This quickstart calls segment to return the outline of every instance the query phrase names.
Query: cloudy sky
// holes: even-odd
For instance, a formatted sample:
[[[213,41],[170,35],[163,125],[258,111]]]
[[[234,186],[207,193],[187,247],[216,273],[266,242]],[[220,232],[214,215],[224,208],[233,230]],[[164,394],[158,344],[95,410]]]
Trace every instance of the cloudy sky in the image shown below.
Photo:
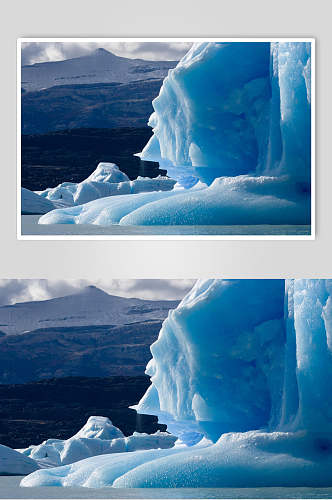
[[[22,43],[22,65],[33,64],[37,62],[56,61],[86,55],[99,48],[104,48],[119,56],[131,58],[139,58],[149,60],[179,60],[189,49],[192,44],[187,42],[137,42],[106,42],[101,43],[91,42],[30,42]]]
[[[5,305],[28,301],[43,300],[68,295],[76,292],[89,285],[94,285],[102,289],[108,293],[128,297],[157,300],[171,300],[182,299],[194,284],[195,280],[162,280],[156,279],[134,280],[101,280],[97,281],[79,280],[62,280],[18,279],[4,279],[0,281],[0,306]]]

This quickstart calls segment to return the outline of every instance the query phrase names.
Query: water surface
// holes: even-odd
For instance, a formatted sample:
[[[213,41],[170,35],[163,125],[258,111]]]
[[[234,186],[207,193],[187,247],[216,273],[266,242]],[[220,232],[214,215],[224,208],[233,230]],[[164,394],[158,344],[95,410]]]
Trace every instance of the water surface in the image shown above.
[[[327,499],[332,498],[332,488],[216,488],[178,488],[148,489],[144,488],[138,489],[130,489],[102,488],[98,489],[90,488],[68,487],[64,488],[60,487],[42,487],[24,488],[18,487],[23,476],[0,476],[0,498],[15,499],[60,499],[64,498],[73,499],[103,499],[107,498],[112,499]]]
[[[38,235],[42,236],[51,235],[87,235],[94,236],[107,235],[152,236],[157,235],[182,236],[214,236],[218,235],[223,236],[246,236],[250,235],[261,236],[288,236],[293,235],[297,236],[310,235],[311,225],[300,225],[296,226],[292,225],[235,225],[181,226],[122,226],[118,225],[102,226],[91,224],[37,224],[41,215],[22,215],[21,219],[22,223],[22,235]]]

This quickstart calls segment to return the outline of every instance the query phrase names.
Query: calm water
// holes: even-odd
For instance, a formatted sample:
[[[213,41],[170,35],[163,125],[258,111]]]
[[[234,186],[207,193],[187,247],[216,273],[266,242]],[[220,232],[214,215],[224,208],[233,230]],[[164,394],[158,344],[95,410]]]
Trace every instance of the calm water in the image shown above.
[[[17,499],[25,498],[32,499],[60,499],[64,498],[79,499],[97,499],[101,498],[120,499],[280,499],[327,499],[332,498],[332,488],[245,488],[237,489],[229,488],[177,489],[127,489],[105,488],[100,489],[82,488],[41,487],[39,488],[21,488],[18,486],[23,476],[0,476],[0,498]]]
[[[275,236],[286,235],[294,235],[299,236],[306,235],[310,235],[311,226],[305,225],[294,226],[286,225],[279,226],[275,225],[217,226],[121,226],[117,225],[107,226],[102,226],[83,224],[76,225],[74,224],[63,224],[41,225],[38,224],[39,215],[24,215],[21,217],[22,225],[22,235],[122,235],[143,235],[147,236],[152,235],[222,235],[226,236],[245,235],[271,235]]]

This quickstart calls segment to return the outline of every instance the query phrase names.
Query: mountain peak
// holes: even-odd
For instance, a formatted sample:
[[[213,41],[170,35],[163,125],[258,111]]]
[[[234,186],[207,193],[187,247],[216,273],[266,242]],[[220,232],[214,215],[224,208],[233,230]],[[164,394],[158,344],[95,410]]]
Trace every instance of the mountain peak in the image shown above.
[[[106,55],[110,55],[114,57],[117,57],[113,53],[103,48],[96,48],[98,49],[94,50],[94,54],[98,56]]]
[[[96,294],[103,295],[109,295],[101,289],[94,285],[89,285],[82,289],[82,293]]]

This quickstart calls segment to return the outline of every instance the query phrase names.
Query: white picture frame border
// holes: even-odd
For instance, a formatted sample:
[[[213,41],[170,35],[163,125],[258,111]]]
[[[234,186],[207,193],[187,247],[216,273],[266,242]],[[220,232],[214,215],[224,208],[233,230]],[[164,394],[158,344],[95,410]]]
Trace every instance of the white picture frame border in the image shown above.
[[[316,234],[316,39],[312,37],[237,37],[185,37],[181,38],[175,37],[164,37],[160,38],[150,37],[73,37],[38,37],[34,38],[26,37],[17,38],[17,159],[17,201],[16,205],[17,215],[17,228],[16,235],[18,240],[61,240],[65,241],[74,240],[163,240],[231,240],[235,241],[242,240],[316,240]],[[220,42],[307,42],[311,43],[311,231],[310,235],[64,235],[22,235],[21,229],[21,49],[22,43],[33,42],[43,43],[58,42],[93,42],[97,43],[116,42]]]

